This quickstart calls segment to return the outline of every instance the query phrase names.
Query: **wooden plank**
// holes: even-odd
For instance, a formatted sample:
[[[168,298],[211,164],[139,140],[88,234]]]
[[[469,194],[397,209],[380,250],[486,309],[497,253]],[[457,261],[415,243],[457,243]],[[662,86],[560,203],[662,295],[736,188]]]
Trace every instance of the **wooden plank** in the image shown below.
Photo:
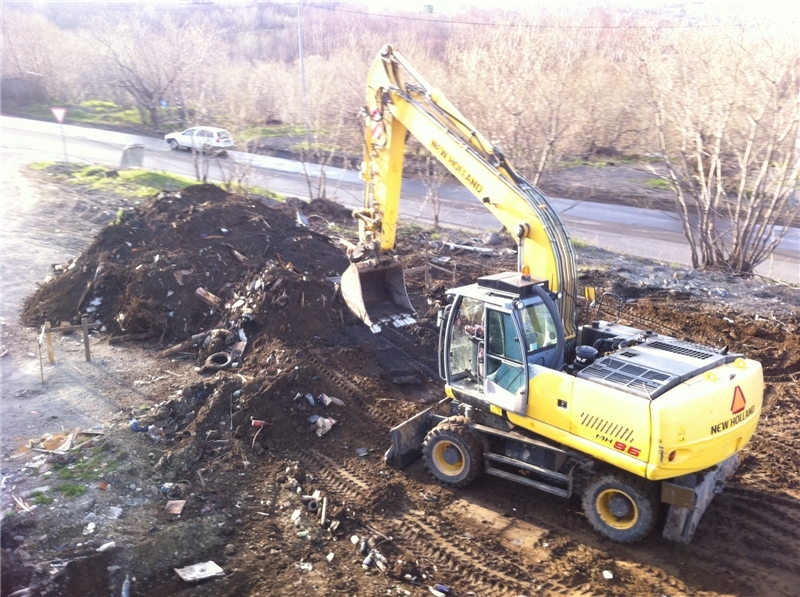
[[[80,312],[82,305],[93,285],[93,281],[91,279],[87,284],[78,302],[77,307],[77,311]]]
[[[195,292],[198,298],[210,306],[219,309],[222,303],[222,299],[211,293],[202,287],[198,287]]]
[[[50,333],[63,333],[75,331],[79,330],[83,330],[83,324],[79,325],[70,325],[58,327],[54,327],[50,328]],[[90,329],[96,329],[102,326],[100,323],[91,323],[86,326]]]

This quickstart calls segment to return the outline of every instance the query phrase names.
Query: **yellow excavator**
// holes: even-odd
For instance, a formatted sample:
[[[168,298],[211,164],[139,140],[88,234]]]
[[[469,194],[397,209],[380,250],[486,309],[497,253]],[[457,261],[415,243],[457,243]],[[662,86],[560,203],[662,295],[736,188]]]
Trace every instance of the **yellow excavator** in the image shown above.
[[[738,465],[738,455],[754,433],[763,407],[763,375],[760,363],[736,354],[620,323],[619,317],[577,325],[575,257],[570,238],[560,216],[543,194],[515,171],[498,147],[492,146],[446,98],[423,79],[392,45],[380,51],[369,73],[365,111],[364,208],[354,213],[359,222],[360,242],[350,253],[352,264],[342,276],[342,293],[350,309],[377,332],[383,326],[413,323],[414,312],[406,291],[401,263],[387,255],[395,244],[406,137],[411,133],[518,238],[518,270],[483,276],[473,284],[448,290],[449,303],[439,314],[439,368],[447,397],[391,430],[392,445],[385,456],[388,463],[401,468],[422,457],[429,474],[445,485],[461,488],[483,472],[566,498],[580,492],[585,516],[595,530],[612,541],[630,543],[641,540],[663,521],[663,537],[689,543],[705,509]]]

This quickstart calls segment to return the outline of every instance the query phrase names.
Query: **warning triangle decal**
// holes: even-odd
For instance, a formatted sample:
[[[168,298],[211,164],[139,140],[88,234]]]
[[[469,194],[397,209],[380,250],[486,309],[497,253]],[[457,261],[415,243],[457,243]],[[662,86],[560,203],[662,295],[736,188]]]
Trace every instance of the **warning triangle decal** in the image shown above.
[[[736,386],[734,393],[732,402],[731,409],[732,414],[736,414],[743,411],[746,405],[746,400],[744,395],[740,387]]]

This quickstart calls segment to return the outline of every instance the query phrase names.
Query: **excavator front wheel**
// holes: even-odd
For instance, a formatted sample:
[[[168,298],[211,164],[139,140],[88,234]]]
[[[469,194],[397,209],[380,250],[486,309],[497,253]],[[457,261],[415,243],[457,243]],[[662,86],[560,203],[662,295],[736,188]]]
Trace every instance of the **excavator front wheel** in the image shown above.
[[[448,417],[431,430],[427,435],[423,444],[423,457],[425,466],[432,476],[445,485],[456,487],[462,487],[473,481],[481,473],[483,462],[483,445],[479,437],[468,425],[469,419],[462,416]]]
[[[584,492],[582,502],[585,515],[595,530],[603,536],[617,543],[634,543],[648,536],[656,524],[659,503],[653,485],[644,480],[616,474],[597,475]]]

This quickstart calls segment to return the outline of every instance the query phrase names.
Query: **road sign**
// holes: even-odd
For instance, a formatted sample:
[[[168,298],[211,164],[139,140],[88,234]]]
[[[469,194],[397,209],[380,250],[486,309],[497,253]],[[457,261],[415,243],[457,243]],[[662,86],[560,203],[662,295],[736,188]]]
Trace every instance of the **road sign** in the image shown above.
[[[56,119],[59,124],[63,124],[64,118],[68,108],[58,107],[52,107],[50,108]]]

